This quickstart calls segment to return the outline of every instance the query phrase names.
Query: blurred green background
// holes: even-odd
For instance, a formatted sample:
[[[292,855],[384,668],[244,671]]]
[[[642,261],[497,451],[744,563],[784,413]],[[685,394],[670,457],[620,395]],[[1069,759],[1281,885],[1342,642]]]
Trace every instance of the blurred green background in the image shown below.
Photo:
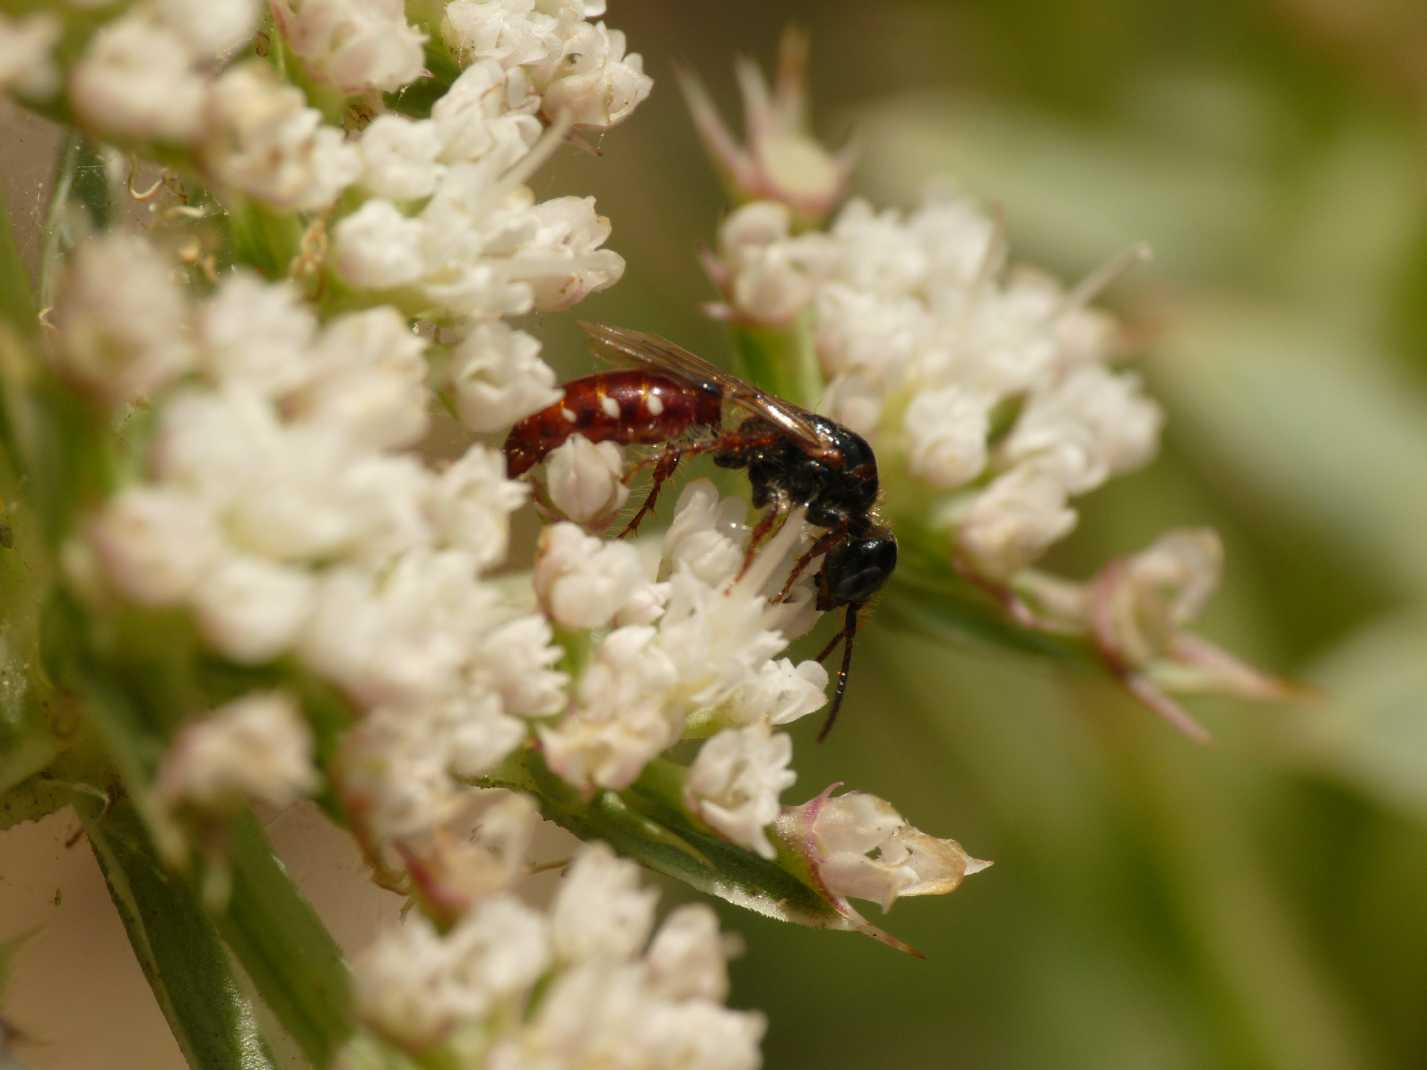
[[[1125,0],[698,4],[621,0],[609,12],[656,77],[656,94],[595,160],[570,153],[537,180],[538,192],[594,192],[630,265],[622,285],[581,308],[581,314],[658,330],[717,356],[727,351],[721,330],[697,311],[712,295],[694,260],[724,209],[671,77],[676,63],[692,68],[732,108],[731,56],[742,51],[770,64],[781,26],[794,20],[810,31],[816,125],[835,142],[856,126],[864,151],[854,190],[887,205],[907,205],[938,175],[1004,207],[1014,255],[1076,279],[1139,238],[1156,256],[1106,298],[1144,338],[1143,370],[1171,415],[1165,446],[1154,466],[1083,500],[1081,526],[1054,563],[1077,577],[1171,526],[1210,524],[1225,536],[1229,571],[1203,630],[1245,656],[1325,689],[1323,702],[1298,708],[1192,701],[1217,741],[1197,748],[1107,686],[984,647],[936,648],[873,624],[866,632],[844,722],[823,747],[800,725],[797,800],[838,779],[892,798],[913,822],[997,863],[950,898],[901,902],[885,924],[928,954],[918,962],[867,941],[784,927],[730,909],[725,920],[749,945],[735,967],[734,1001],[769,1013],[768,1067],[1232,1067],[1427,1067],[1427,174],[1427,8],[1418,0],[1285,0],[1190,6]],[[537,326],[572,369],[585,367],[571,324],[552,316]]]

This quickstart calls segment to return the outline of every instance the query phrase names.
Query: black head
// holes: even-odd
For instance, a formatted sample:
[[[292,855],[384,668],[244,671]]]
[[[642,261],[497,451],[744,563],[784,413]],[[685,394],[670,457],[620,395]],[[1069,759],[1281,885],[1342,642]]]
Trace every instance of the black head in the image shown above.
[[[876,524],[848,539],[828,554],[821,569],[819,607],[824,610],[843,605],[859,605],[866,602],[884,585],[895,569],[898,553],[896,539],[889,529]]]

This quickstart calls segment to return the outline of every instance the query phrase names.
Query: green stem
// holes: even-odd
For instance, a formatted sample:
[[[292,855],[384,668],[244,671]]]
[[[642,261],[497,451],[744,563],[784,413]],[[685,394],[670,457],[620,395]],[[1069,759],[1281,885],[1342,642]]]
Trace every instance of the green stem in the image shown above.
[[[138,960],[189,1066],[206,1070],[272,1070],[274,1061],[211,921],[204,914],[190,885],[166,872],[134,808],[122,802],[105,810],[91,801],[77,805],[90,843]]]
[[[823,394],[824,384],[813,343],[811,318],[805,314],[786,327],[739,326],[733,329],[738,374],[765,391],[807,408],[815,407]]]

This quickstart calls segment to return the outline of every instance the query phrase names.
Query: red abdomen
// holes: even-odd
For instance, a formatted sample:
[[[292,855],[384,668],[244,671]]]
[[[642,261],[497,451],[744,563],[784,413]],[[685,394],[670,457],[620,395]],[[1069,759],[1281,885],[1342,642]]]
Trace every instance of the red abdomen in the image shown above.
[[[578,432],[592,442],[612,441],[622,444],[652,444],[672,440],[698,427],[717,427],[721,419],[721,397],[718,390],[638,370],[599,373],[564,384],[564,399],[516,423],[504,444],[509,477],[516,477],[540,462],[550,452]]]

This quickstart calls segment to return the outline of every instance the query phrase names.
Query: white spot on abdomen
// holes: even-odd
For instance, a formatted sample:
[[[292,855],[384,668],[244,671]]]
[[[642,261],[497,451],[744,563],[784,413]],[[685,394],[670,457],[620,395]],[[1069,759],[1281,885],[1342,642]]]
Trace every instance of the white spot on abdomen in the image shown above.
[[[600,405],[603,412],[606,416],[612,419],[618,419],[620,415],[620,406],[616,400],[608,396],[602,396],[600,399]]]
[[[577,423],[577,416],[572,410],[562,405],[560,408],[560,414],[563,419],[572,424]]]
[[[651,416],[657,417],[661,415],[665,407],[661,398],[657,394],[650,392],[645,399],[645,402],[647,410]]]

